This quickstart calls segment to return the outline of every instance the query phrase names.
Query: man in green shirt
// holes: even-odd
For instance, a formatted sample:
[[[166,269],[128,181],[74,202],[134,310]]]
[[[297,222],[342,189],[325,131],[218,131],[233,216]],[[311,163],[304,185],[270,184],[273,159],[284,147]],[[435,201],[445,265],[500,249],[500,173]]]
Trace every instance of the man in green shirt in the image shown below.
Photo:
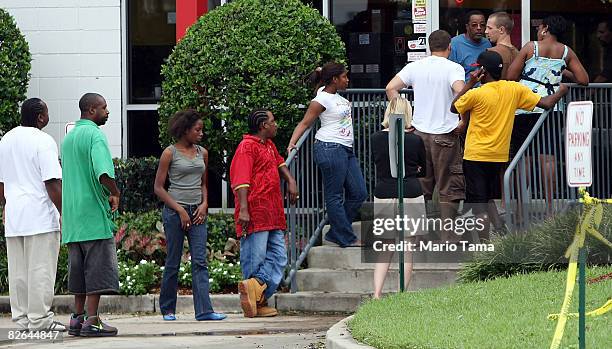
[[[63,213],[62,218],[62,242],[69,246],[69,273],[68,290],[75,295],[75,313],[71,315],[69,333],[78,336],[113,336],[117,334],[117,329],[102,323],[98,316],[98,306],[101,294],[118,294],[119,284],[116,249],[113,233],[117,229],[111,217],[118,207],[120,194],[115,182],[114,168],[106,137],[99,127],[107,122],[109,113],[105,99],[99,94],[87,93],[79,101],[81,119],[76,122],[75,128],[66,135],[61,147],[61,156],[64,176],[62,187],[64,194],[62,198]],[[84,310],[87,302],[87,314]]]

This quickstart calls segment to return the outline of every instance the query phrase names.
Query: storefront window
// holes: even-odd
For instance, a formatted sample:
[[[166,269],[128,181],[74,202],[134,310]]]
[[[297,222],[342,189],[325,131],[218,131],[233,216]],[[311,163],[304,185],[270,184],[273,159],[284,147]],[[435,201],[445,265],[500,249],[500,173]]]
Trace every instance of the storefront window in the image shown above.
[[[176,42],[176,0],[130,0],[128,4],[128,58],[129,92],[129,103],[134,104],[149,103],[157,103],[161,95],[161,66],[172,50]]]
[[[465,17],[467,13],[473,10],[480,10],[487,18],[492,12],[505,11],[514,19],[514,27],[511,37],[512,44],[519,49],[521,48],[521,0],[465,0],[460,2],[455,0],[440,0],[440,20],[439,18],[440,29],[446,30],[453,36],[459,35],[465,33],[466,29],[465,25],[467,21]]]
[[[425,50],[425,23],[420,23],[415,27],[412,18],[412,12],[411,1],[392,0],[331,0],[331,20],[345,44],[349,63],[350,77],[350,88],[380,88],[385,86],[388,82],[407,62],[407,54],[423,54]]]
[[[589,74],[591,81],[606,82],[612,82],[612,77],[607,77],[610,73],[602,73],[607,66],[608,72],[612,69],[612,35],[612,28],[608,27],[605,21],[612,24],[612,2],[597,0],[571,0],[563,1],[531,0],[531,26],[530,36],[531,40],[537,40],[536,34],[538,26],[547,15],[560,15],[568,21],[569,28],[565,36],[559,40],[573,49]]]

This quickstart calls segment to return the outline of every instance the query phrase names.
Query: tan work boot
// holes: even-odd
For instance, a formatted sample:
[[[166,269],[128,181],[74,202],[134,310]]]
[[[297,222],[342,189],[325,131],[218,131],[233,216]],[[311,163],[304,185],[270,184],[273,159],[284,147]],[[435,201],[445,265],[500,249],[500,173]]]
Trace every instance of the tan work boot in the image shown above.
[[[275,308],[267,306],[258,306],[257,309],[257,317],[273,317],[278,315],[278,311]]]
[[[263,293],[267,286],[266,284],[260,285],[258,281],[254,277],[246,280],[241,281],[238,285],[238,289],[240,294],[240,303],[245,317],[253,318],[257,315],[257,304],[263,297]]]

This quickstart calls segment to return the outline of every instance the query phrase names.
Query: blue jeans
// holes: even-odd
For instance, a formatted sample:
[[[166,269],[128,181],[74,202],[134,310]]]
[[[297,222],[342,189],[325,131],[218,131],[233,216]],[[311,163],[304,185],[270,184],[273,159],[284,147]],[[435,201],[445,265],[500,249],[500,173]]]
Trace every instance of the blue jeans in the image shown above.
[[[187,236],[191,258],[193,299],[196,319],[213,312],[209,291],[209,275],[206,256],[207,230],[207,224],[193,225],[186,231],[182,229],[179,214],[174,210],[164,206],[162,213],[163,222],[166,239],[167,254],[161,287],[159,303],[162,314],[175,313],[176,309],[178,278],[178,273],[182,255],[185,235]],[[184,207],[192,219],[197,207],[196,205],[189,205]]]
[[[265,283],[267,287],[264,293],[264,297],[268,299],[275,293],[284,275],[284,269],[287,263],[287,257],[285,245],[285,233],[281,230],[273,230],[269,231],[254,232],[250,234],[242,236],[240,242],[240,259],[241,267],[244,279],[256,278]]]
[[[324,197],[331,229],[326,235],[326,239],[341,246],[345,246],[353,244],[357,239],[352,229],[352,222],[367,196],[366,185],[357,159],[352,148],[336,143],[316,141],[313,150],[315,163],[321,169],[324,187]]]

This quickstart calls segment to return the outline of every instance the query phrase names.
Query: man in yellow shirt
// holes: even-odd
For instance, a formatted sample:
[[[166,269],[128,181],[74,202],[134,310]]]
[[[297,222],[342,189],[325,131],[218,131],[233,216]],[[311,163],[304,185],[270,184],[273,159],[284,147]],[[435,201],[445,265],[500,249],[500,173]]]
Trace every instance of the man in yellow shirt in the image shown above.
[[[516,109],[533,110],[536,106],[545,109],[551,109],[568,91],[568,87],[562,84],[556,93],[546,97],[541,97],[522,84],[513,81],[499,80],[502,74],[503,64],[502,57],[495,51],[485,51],[478,56],[477,64],[480,68],[472,73],[470,79],[462,90],[455,98],[451,106],[451,111],[461,115],[460,127],[466,128],[469,122],[464,153],[463,167],[466,184],[466,203],[470,204],[474,213],[477,217],[487,219],[486,213],[489,207],[492,214],[497,214],[493,199],[500,198],[501,191],[499,177],[502,170],[509,159],[509,153],[510,141]],[[488,222],[481,234],[481,239],[488,239]],[[477,82],[483,83],[479,88],[473,88]]]

